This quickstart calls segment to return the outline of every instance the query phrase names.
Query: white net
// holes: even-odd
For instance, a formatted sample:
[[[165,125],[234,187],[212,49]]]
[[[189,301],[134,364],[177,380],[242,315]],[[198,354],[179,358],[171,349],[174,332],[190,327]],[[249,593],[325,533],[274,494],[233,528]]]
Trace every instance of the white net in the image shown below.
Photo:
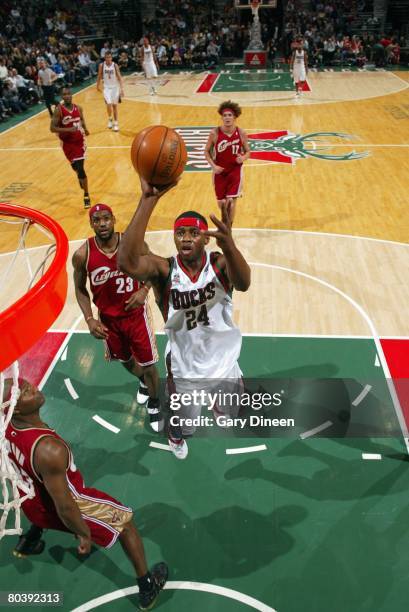
[[[0,243],[2,251],[0,258],[0,285],[3,289],[0,298],[0,313],[7,309],[25,294],[46,271],[52,261],[56,248],[56,242],[53,233],[30,218],[15,216],[6,212],[0,212]],[[20,395],[19,382],[19,362],[16,361],[0,374],[0,478],[1,488],[0,511],[0,539],[7,535],[21,534],[21,505],[26,499],[34,496],[33,483],[21,466],[16,464],[10,457],[11,444],[5,435]],[[44,236],[49,243],[45,245],[38,243],[44,242]],[[10,385],[8,379],[13,380],[10,394]],[[9,246],[13,245],[12,251]]]
[[[0,520],[0,539],[6,535],[21,534],[21,515],[20,511],[21,505],[26,499],[34,497],[34,488],[31,480],[23,477],[22,473],[9,456],[10,444],[6,437],[6,431],[11,419],[20,395],[19,382],[19,366],[17,361],[11,365],[12,383],[10,397],[4,401],[5,397],[5,383],[7,379],[3,372],[0,375],[0,396],[1,400],[0,421],[0,477],[2,497],[0,504],[0,509],[2,512]],[[14,527],[7,527],[7,519],[11,511],[14,511]]]

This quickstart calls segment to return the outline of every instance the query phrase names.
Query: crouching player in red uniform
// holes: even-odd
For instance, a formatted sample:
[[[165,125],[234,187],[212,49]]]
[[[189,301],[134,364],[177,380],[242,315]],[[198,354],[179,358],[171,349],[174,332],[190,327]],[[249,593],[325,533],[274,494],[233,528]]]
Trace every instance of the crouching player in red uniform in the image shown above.
[[[250,149],[246,133],[236,125],[236,119],[241,115],[241,109],[239,105],[229,100],[220,104],[218,111],[222,118],[222,126],[213,129],[210,134],[205,149],[205,156],[213,170],[213,178],[215,191],[218,204],[221,209],[223,203],[227,203],[227,207],[231,223],[234,219],[236,199],[241,195],[243,179],[243,163],[250,157]]]
[[[21,536],[13,554],[19,557],[41,553],[45,545],[41,538],[43,529],[53,529],[72,533],[79,539],[78,554],[89,554],[92,543],[109,549],[118,539],[135,570],[139,587],[139,610],[150,610],[166,582],[168,574],[167,565],[162,562],[155,565],[148,572],[142,541],[132,519],[133,514],[131,510],[106,493],[84,485],[83,477],[76,466],[69,446],[57,433],[41,420],[39,412],[46,399],[39,389],[25,380],[19,380],[20,394],[11,420],[6,430],[7,453],[13,467],[25,482],[33,487],[35,496],[22,502],[23,512],[32,524],[29,530]],[[5,379],[5,402],[11,397],[12,379]]]
[[[72,103],[72,94],[70,88],[63,88],[62,93],[63,101],[56,106],[51,122],[50,131],[57,134],[62,142],[62,147],[65,155],[77,175],[80,185],[84,192],[84,208],[89,208],[91,204],[88,188],[88,180],[84,168],[84,163],[86,151],[86,145],[85,136],[89,135],[85,122],[83,112],[81,107]]]

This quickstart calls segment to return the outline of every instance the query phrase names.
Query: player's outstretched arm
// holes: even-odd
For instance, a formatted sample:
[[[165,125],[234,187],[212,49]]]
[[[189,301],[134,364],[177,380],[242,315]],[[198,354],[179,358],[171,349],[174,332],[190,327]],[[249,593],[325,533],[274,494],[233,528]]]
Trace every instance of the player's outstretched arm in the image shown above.
[[[98,339],[107,339],[109,334],[107,328],[99,320],[95,319],[93,315],[90,296],[87,289],[87,272],[86,268],[87,250],[86,242],[74,253],[72,260],[73,270],[74,268],[73,278],[76,298],[82,312],[91,334]]]
[[[80,540],[80,544],[77,551],[82,554],[86,554],[90,552],[91,544],[90,529],[83,519],[79,509],[73,498],[68,486],[66,476],[66,471],[69,461],[69,457],[67,448],[63,442],[49,436],[44,438],[38,443],[34,453],[34,466],[37,472],[41,477],[48,492],[53,500],[58,516],[67,528],[73,533],[77,535]]]
[[[169,264],[167,259],[155,255],[150,252],[146,253],[146,244],[144,241],[146,230],[149,220],[156,205],[160,198],[169,190],[177,184],[175,183],[163,187],[159,189],[148,184],[145,180],[141,178],[141,183],[142,195],[136,211],[131,220],[121,239],[118,251],[118,266],[121,271],[130,276],[139,280],[156,282],[154,281],[160,278],[166,278],[169,272]]]
[[[251,281],[251,273],[250,268],[244,257],[234,242],[232,235],[230,218],[227,204],[223,202],[222,209],[222,219],[220,220],[213,214],[209,215],[217,229],[215,231],[209,230],[203,232],[205,235],[216,238],[217,245],[221,248],[223,255],[219,257],[218,264],[222,270],[224,269],[233,287],[239,291],[248,291]]]

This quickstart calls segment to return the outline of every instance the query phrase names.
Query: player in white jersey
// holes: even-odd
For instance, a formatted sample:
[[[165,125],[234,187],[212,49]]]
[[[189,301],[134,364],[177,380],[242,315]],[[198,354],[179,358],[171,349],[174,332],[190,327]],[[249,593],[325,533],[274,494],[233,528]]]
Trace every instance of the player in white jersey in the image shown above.
[[[108,124],[108,128],[117,131],[119,130],[118,119],[118,103],[124,95],[122,77],[118,65],[113,61],[111,52],[106,52],[104,62],[101,62],[98,69],[97,86],[97,90],[100,91],[101,81],[103,81],[104,88],[103,93],[109,119]]]
[[[307,52],[303,48],[302,38],[298,37],[295,43],[290,63],[290,69],[292,70],[294,83],[295,83],[296,95],[298,98],[301,94],[303,89],[303,85],[306,80],[306,76],[308,71],[308,56]]]
[[[146,228],[152,213],[160,197],[174,186],[168,186],[159,191],[141,179],[142,195],[139,205],[122,238],[118,253],[118,263],[121,270],[133,278],[151,282],[158,303],[166,321],[165,330],[169,339],[166,354],[170,392],[175,393],[210,391],[223,380],[230,388],[241,383],[241,373],[238,363],[241,346],[241,333],[232,320],[232,290],[247,291],[250,285],[250,268],[234,242],[231,230],[231,222],[226,205],[222,205],[222,220],[211,215],[216,231],[209,231],[206,219],[196,212],[190,211],[179,216],[174,223],[174,240],[178,255],[167,259],[151,253],[147,254],[142,250]],[[187,454],[187,445],[183,436],[194,432],[186,423],[187,430],[180,422],[181,427],[170,427],[168,433],[169,445],[177,458],[185,458]],[[222,252],[207,253],[205,248],[213,236]],[[199,414],[201,406],[189,404],[189,415],[193,418]]]
[[[155,53],[155,49],[151,46],[148,38],[144,36],[143,41],[143,45],[141,50],[142,58],[142,66],[145,73],[145,77],[148,81],[150,88],[150,94],[152,95],[156,94],[156,90],[153,84],[152,79],[156,79],[158,76],[158,65]]]

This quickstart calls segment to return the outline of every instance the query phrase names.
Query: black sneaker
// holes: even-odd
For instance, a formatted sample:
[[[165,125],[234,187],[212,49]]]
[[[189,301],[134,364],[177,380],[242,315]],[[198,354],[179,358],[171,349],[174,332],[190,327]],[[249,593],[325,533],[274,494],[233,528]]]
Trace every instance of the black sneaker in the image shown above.
[[[19,558],[24,558],[30,555],[34,555],[41,554],[45,547],[45,542],[41,538],[43,531],[42,529],[32,524],[30,528],[26,533],[21,535],[17,544],[13,551],[13,555]]]
[[[152,579],[152,584],[151,589],[144,591],[140,591],[138,596],[139,598],[139,603],[138,607],[141,611],[153,609],[160,592],[164,587],[168,578],[168,566],[163,561],[154,565],[150,571]]]
[[[84,196],[84,209],[89,209],[91,206],[91,200],[89,195],[85,195],[87,196]]]

